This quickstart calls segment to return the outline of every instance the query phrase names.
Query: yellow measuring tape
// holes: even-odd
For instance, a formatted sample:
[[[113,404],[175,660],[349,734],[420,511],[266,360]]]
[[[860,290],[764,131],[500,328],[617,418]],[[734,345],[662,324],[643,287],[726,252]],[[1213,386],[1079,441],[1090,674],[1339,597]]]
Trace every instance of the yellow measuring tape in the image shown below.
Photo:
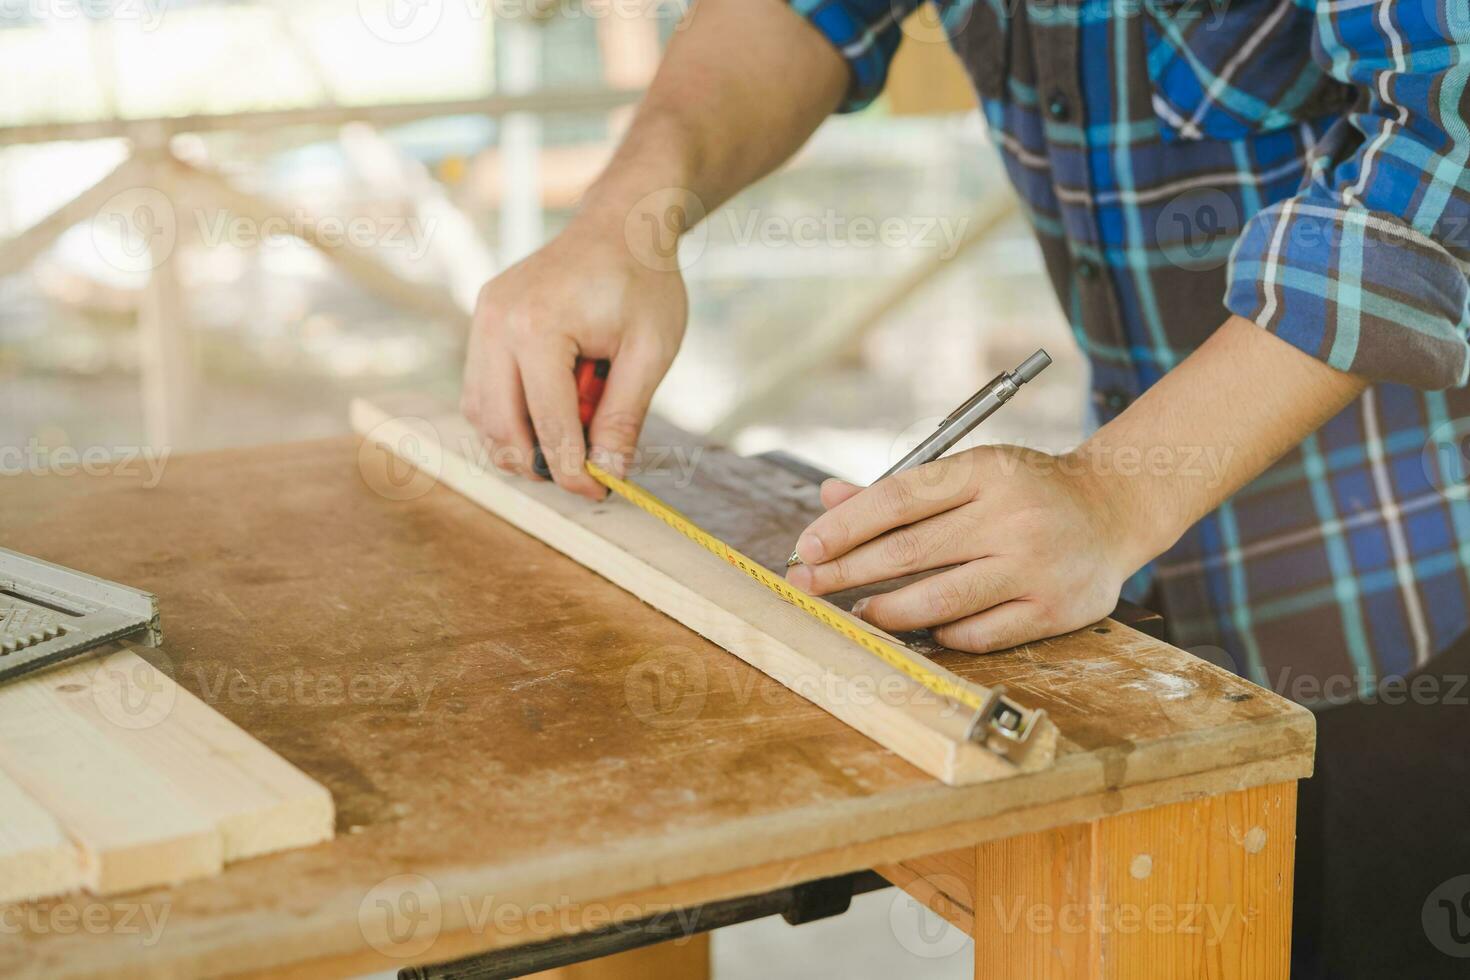
[[[934,693],[979,711],[986,706],[984,700],[971,689],[927,670],[904,651],[837,614],[834,608],[793,587],[783,578],[699,527],[683,515],[640,487],[616,476],[589,461],[585,466],[590,475],[601,484],[735,567],[779,596],[874,655]]]

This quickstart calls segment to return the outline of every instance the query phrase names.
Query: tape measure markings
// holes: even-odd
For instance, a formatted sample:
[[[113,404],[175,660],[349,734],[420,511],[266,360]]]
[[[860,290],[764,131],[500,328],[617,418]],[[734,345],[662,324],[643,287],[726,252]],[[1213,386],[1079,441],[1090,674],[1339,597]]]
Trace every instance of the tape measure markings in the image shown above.
[[[785,600],[874,655],[934,693],[978,711],[985,705],[982,697],[969,687],[926,669],[912,658],[911,654],[848,621],[834,607],[792,586],[783,578],[704,530],[679,512],[639,486],[616,476],[594,463],[587,462],[587,472],[601,484],[738,569]]]

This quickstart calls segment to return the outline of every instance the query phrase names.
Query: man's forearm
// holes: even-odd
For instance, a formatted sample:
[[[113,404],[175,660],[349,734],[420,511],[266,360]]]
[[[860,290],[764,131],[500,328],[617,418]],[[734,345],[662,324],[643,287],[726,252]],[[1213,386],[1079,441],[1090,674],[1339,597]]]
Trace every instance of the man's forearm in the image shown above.
[[[698,219],[789,158],[837,105],[850,79],[847,67],[833,47],[781,0],[699,0],[674,34],[654,80],[612,161],[584,197],[582,214],[621,223],[638,202],[653,194],[678,187],[698,199],[690,220]]]
[[[1209,340],[1165,376],[1116,419],[1104,426],[1075,452],[1083,465],[1098,476],[1121,521],[1137,530],[1137,553],[1129,556],[1140,565],[1168,548],[1181,534],[1364,392],[1366,381],[1335,370],[1240,317],[1231,317]]]

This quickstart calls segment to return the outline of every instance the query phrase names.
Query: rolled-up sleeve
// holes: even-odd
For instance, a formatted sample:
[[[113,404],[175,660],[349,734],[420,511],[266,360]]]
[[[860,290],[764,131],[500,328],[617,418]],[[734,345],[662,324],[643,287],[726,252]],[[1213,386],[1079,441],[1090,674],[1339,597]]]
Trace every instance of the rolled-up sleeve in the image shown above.
[[[902,37],[901,21],[919,5],[920,0],[789,0],[791,8],[805,18],[832,43],[848,64],[851,74],[850,85],[838,112],[850,112],[865,107],[879,95],[886,81],[889,65]]]
[[[1463,0],[1318,0],[1315,56],[1335,77],[1361,87],[1359,106],[1330,129],[1315,147],[1307,178],[1298,194],[1262,211],[1247,224],[1232,253],[1226,307],[1334,367],[1376,381],[1393,381],[1431,389],[1465,385],[1470,374],[1470,168],[1470,11]]]

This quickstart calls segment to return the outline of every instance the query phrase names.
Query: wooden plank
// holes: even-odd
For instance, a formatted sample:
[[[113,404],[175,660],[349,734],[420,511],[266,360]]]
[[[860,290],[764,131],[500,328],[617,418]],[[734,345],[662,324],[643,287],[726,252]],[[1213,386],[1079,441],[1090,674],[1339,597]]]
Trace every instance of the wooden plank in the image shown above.
[[[228,862],[321,842],[333,836],[334,810],[331,793],[129,650],[121,650],[99,661],[90,672],[91,698],[69,698],[69,707],[86,715],[99,728],[105,727],[114,743],[143,759],[214,824],[221,837],[223,861]],[[152,689],[166,708],[166,717],[152,724],[147,707],[138,708],[140,692]],[[113,720],[121,710],[131,711],[120,725]]]
[[[73,706],[93,696],[88,662],[81,662],[0,686],[0,767],[53,815],[82,851],[85,886],[95,893],[108,894],[217,873],[224,862],[220,837],[204,814],[159,772],[117,742],[111,725],[101,724]],[[133,706],[105,699],[106,710],[126,719]],[[148,676],[149,690],[166,690],[169,684],[165,676]]]
[[[83,878],[80,853],[51,814],[4,773],[0,771],[0,854],[0,904],[29,900],[63,893],[81,887]]]
[[[500,476],[477,452],[481,440],[461,416],[440,414],[430,419],[413,415],[423,404],[376,404],[357,399],[352,406],[353,424],[361,433],[508,522],[542,540],[747,662],[950,786],[988,781],[1046,768],[1054,760],[1056,733],[1049,721],[1039,722],[1030,748],[1019,764],[1001,758],[964,737],[973,714],[934,694],[790,604],[653,517],[617,498],[599,504],[564,493],[553,485]],[[986,698],[987,690],[966,682],[936,663],[924,662],[929,670]]]
[[[218,873],[224,862],[330,839],[333,826],[333,803],[327,791],[179,687],[168,675],[125,648],[96,661],[82,661],[0,687],[0,768],[48,814],[62,833],[76,842],[81,873],[74,879],[46,882],[42,877],[0,877],[0,893],[57,894],[81,884],[96,894],[106,895]]]
[[[974,920],[976,976],[1027,976],[1042,980],[1171,980],[1178,977],[1225,977],[1243,980],[1285,980],[1289,974],[1296,782],[1286,782],[1198,800],[1182,802],[985,844],[976,849],[975,892],[979,897]]]
[[[141,467],[96,477],[30,476],[0,480],[0,537],[10,547],[149,590],[161,597],[176,682],[334,792],[342,831],[331,843],[235,863],[221,874],[138,898],[168,904],[167,942],[146,949],[128,935],[29,929],[0,935],[0,975],[22,977],[200,976],[223,972],[281,977],[357,974],[443,960],[629,918],[1054,827],[1310,774],[1314,725],[1307,711],[1153,638],[1106,624],[983,658],[932,649],[949,670],[1045,708],[1063,733],[1052,769],[986,784],[948,788],[721,649],[447,488],[417,481],[382,450],[345,438],[173,457],[157,486]],[[796,533],[820,511],[815,488],[780,469],[650,427],[645,466],[671,470],[659,494],[700,524],[766,565],[782,562]],[[443,912],[435,942],[409,958],[382,951],[366,941],[358,916],[375,885],[412,870],[435,885]],[[82,914],[86,898],[45,905],[46,914]]]

